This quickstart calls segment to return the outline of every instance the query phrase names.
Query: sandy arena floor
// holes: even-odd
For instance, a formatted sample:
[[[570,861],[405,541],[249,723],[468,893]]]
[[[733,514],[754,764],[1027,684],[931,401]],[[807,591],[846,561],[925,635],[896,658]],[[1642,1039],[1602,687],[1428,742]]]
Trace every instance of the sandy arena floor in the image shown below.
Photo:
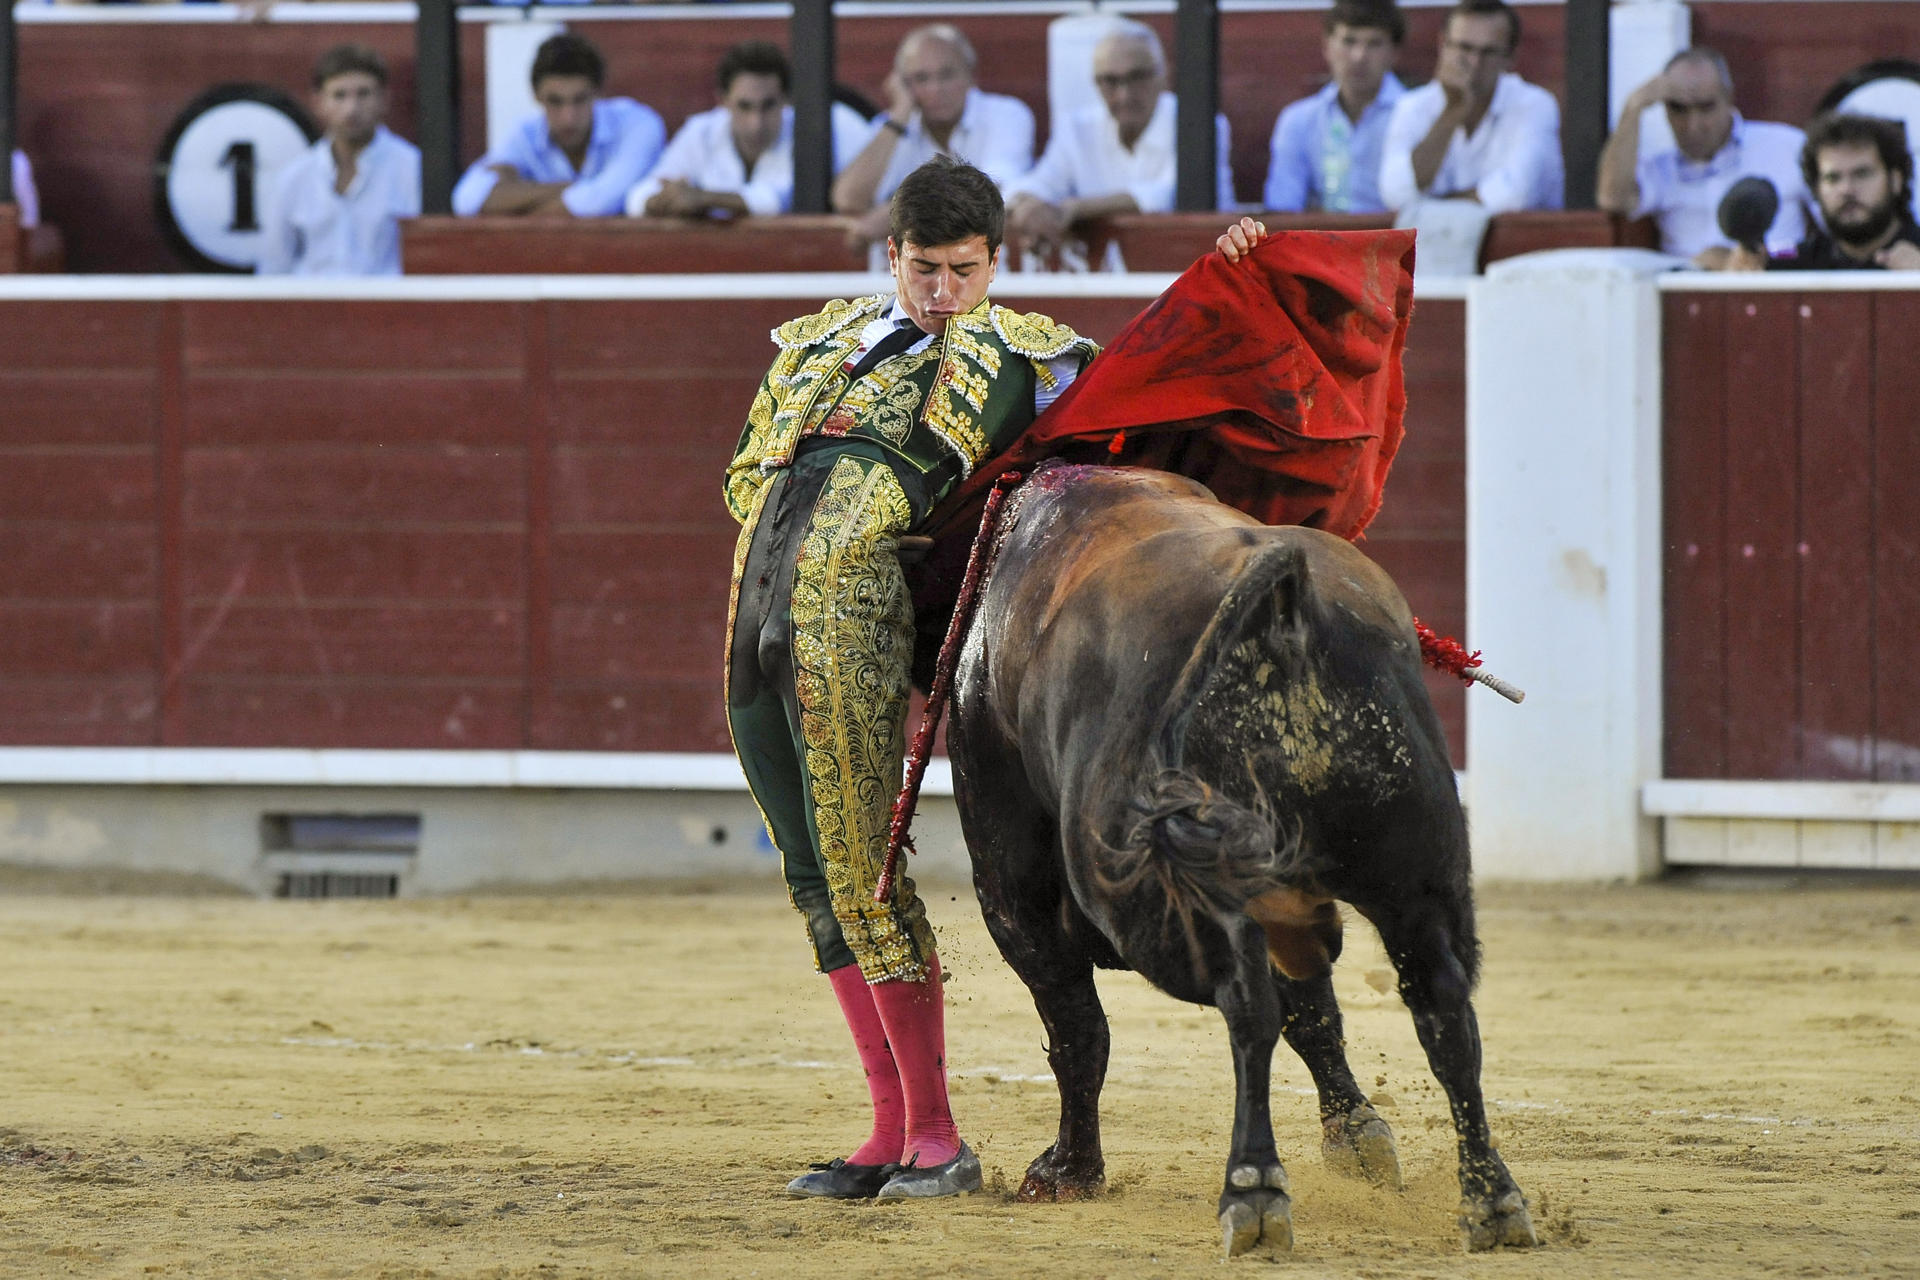
[[[780,1187],[809,1160],[840,1153],[863,1133],[864,1090],[825,985],[806,965],[799,925],[774,884],[367,903],[279,903],[210,896],[87,896],[17,873],[0,882],[0,1268],[5,1275],[270,1276],[1136,1277],[1222,1274],[1213,1212],[1231,1116],[1231,1069],[1218,1015],[1172,1002],[1126,974],[1101,976],[1115,1035],[1106,1109],[1110,1195],[1089,1205],[1020,1206],[1006,1194],[1050,1137],[1057,1106],[1030,1001],[992,950],[964,888],[931,891],[947,960],[956,1111],[989,1171],[986,1194],[911,1207],[792,1202]],[[1323,1170],[1305,1070],[1281,1046],[1275,1128],[1294,1180],[1297,1247],[1290,1260],[1241,1258],[1232,1271],[1305,1277],[1920,1276],[1920,886],[1733,887],[1705,885],[1483,892],[1486,972],[1479,1002],[1498,1145],[1532,1201],[1543,1249],[1467,1258],[1456,1241],[1452,1133],[1370,930],[1353,927],[1338,978],[1356,1068],[1397,1131],[1409,1190],[1380,1192]]]

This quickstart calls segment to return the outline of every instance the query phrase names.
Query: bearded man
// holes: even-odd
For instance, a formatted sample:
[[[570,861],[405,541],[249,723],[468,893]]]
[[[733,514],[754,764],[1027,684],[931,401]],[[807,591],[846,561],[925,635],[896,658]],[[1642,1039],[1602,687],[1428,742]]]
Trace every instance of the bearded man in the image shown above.
[[[1016,313],[988,301],[1004,230],[1004,205],[992,178],[969,165],[938,157],[909,174],[892,197],[887,251],[896,292],[830,304],[773,331],[779,353],[756,396],[725,480],[725,501],[742,528],[736,548],[727,673],[727,714],[735,750],[781,859],[785,881],[851,1031],[868,1081],[874,1121],[865,1142],[788,1184],[796,1196],[893,1199],[953,1195],[981,1187],[980,1163],[958,1133],[947,1099],[941,969],[926,911],[909,877],[896,876],[887,901],[873,900],[888,846],[890,809],[901,782],[915,620],[900,549],[960,480],[1001,453],[1076,379],[1098,347],[1045,316]],[[1235,261],[1265,234],[1247,219],[1222,236],[1221,253]]]
[[[1912,157],[1902,123],[1881,118],[1846,114],[1828,114],[1812,123],[1801,158],[1803,176],[1819,205],[1827,227],[1813,226],[1792,254],[1768,259],[1741,247],[1731,251],[1726,270],[1787,270],[1920,269],[1920,229],[1911,212]]]

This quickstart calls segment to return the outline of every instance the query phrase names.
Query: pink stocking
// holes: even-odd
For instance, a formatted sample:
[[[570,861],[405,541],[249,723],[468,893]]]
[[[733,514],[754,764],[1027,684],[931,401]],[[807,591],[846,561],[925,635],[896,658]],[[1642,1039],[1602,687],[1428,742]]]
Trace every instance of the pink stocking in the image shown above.
[[[853,1038],[866,1078],[873,1109],[873,1129],[868,1139],[845,1160],[855,1165],[877,1165],[895,1162],[900,1158],[905,1129],[905,1107],[900,1076],[873,996],[857,965],[847,965],[827,974]]]
[[[944,1019],[941,975],[937,956],[929,956],[927,979],[923,982],[896,980],[873,984],[870,989],[898,1066],[906,1102],[906,1138],[901,1159],[925,1169],[948,1162],[958,1154],[961,1142],[950,1110],[945,1077]]]

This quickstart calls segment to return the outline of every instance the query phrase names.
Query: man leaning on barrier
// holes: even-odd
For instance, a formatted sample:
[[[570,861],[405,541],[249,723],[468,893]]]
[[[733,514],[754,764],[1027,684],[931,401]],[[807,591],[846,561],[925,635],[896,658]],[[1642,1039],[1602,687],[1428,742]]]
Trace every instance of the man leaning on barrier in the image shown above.
[[[600,51],[582,36],[562,32],[540,44],[529,76],[541,111],[522,120],[499,147],[492,149],[465,172],[452,192],[452,210],[461,216],[542,214],[587,217],[621,214],[628,190],[651,170],[664,148],[667,133],[658,112],[627,97],[601,97],[607,69]]]
[[[1403,95],[1395,105],[1383,149],[1379,191],[1385,204],[1395,211],[1421,197],[1475,202],[1491,213],[1563,207],[1564,165],[1560,148],[1558,103],[1547,90],[1527,82],[1511,70],[1520,35],[1520,15],[1503,0],[1462,0],[1447,13],[1434,80]]]
[[[784,51],[765,41],[749,41],[733,46],[723,57],[716,72],[717,107],[691,116],[677,132],[652,172],[626,194],[626,212],[632,216],[685,218],[767,216],[791,211],[793,187],[793,109],[790,104],[791,70]],[[834,102],[831,111],[835,171],[859,149],[866,136],[867,123],[851,108]]]
[[[1070,226],[1084,221],[1127,213],[1161,213],[1173,210],[1177,186],[1176,98],[1168,89],[1166,60],[1157,33],[1141,22],[1117,19],[1113,30],[1095,45],[1092,76],[1102,102],[1078,109],[1049,143],[1039,164],[1007,188],[1009,230],[1022,252],[1045,255],[1059,248]],[[1230,208],[1233,202],[1227,122],[1216,116],[1214,161],[1217,207]]]
[[[1785,252],[1804,235],[1806,190],[1800,170],[1800,154],[1806,135],[1790,125],[1744,119],[1733,105],[1733,83],[1723,56],[1711,49],[1696,46],[1676,54],[1657,75],[1635,89],[1624,104],[1618,126],[1602,148],[1595,197],[1600,208],[1628,217],[1652,216],[1658,223],[1662,250],[1710,269],[1722,266],[1733,246],[1717,224],[1717,210],[1728,189],[1744,177],[1762,177],[1773,183],[1779,198],[1776,215],[1764,238],[1770,250]],[[1675,143],[1650,151],[1641,142],[1640,124],[1644,110],[1663,103]]]
[[[1032,110],[1017,98],[981,91],[975,81],[978,60],[971,42],[953,25],[938,23],[914,29],[900,42],[886,86],[888,108],[874,121],[868,142],[833,182],[830,201],[835,212],[854,217],[850,238],[862,243],[882,241],[889,233],[888,199],[905,178],[937,154],[963,161],[983,171],[1002,188],[1032,166],[1035,128]]]
[[[1385,134],[1395,104],[1406,90],[1392,69],[1405,35],[1405,17],[1391,0],[1338,0],[1325,14],[1323,52],[1330,76],[1329,83],[1315,94],[1288,105],[1277,118],[1270,142],[1270,163],[1263,201],[1267,210],[1289,212],[1313,210],[1340,213],[1376,213],[1384,210],[1378,180]]]

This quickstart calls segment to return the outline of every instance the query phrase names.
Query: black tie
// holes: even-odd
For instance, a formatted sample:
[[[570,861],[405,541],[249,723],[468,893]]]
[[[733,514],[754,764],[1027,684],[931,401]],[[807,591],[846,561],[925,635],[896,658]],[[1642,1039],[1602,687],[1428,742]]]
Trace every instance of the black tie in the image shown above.
[[[867,350],[854,367],[849,376],[849,381],[857,381],[884,360],[903,352],[927,335],[910,321],[903,321]]]

